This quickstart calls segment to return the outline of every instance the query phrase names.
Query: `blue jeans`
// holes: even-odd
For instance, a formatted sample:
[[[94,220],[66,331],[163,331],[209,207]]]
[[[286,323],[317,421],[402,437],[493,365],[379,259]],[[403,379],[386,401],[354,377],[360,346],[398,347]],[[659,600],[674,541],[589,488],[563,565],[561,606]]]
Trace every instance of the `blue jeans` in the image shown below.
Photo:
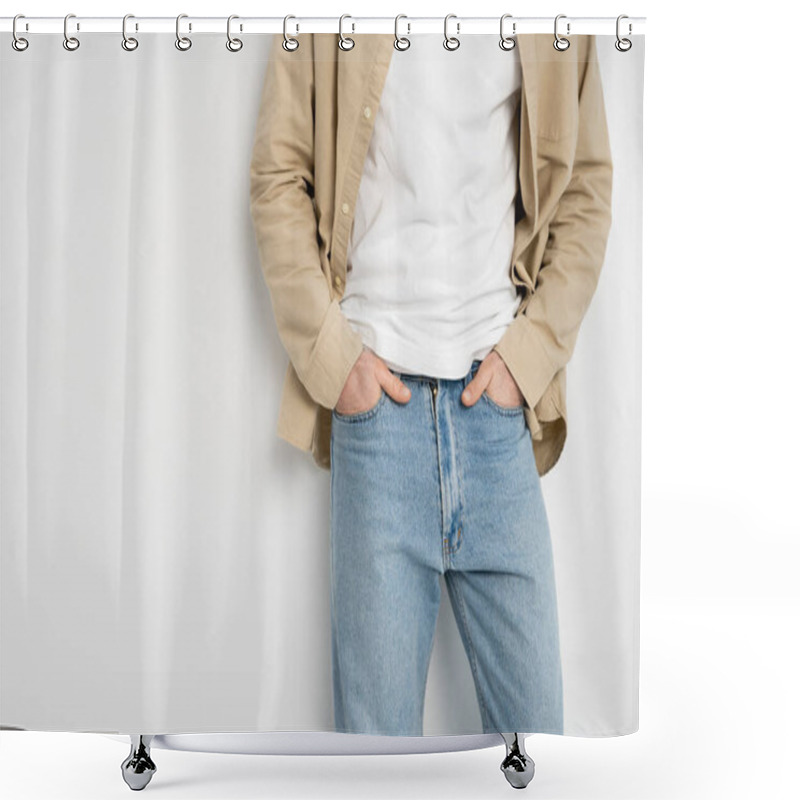
[[[375,407],[351,415],[333,411],[331,438],[331,611],[333,692],[336,729],[340,732],[413,736],[422,736],[424,696],[440,598],[439,575],[443,574],[474,682],[484,732],[563,733],[562,682],[554,571],[548,522],[523,406],[503,407],[485,394],[471,407],[463,405],[459,396],[482,362],[476,360],[462,379],[445,379],[395,372],[412,391],[408,403],[396,402],[383,391]]]

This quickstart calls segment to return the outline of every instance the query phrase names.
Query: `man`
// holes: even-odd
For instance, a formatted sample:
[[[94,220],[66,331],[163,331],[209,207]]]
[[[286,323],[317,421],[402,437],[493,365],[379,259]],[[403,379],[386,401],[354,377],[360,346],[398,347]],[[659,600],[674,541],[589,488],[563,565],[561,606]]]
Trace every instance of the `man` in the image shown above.
[[[331,470],[331,609],[334,706],[337,731],[421,736],[426,679],[439,600],[438,576],[443,574],[473,675],[484,731],[563,732],[562,689],[554,574],[548,524],[539,480],[557,461],[566,437],[565,369],[602,268],[610,222],[612,167],[594,37],[575,37],[568,51],[556,52],[549,36],[522,35],[509,53],[497,47],[497,37],[466,37],[458,51],[445,51],[438,36],[414,36],[410,50],[397,52],[391,35],[362,35],[351,52],[338,50],[338,35],[305,34],[295,52],[286,52],[276,36],[268,64],[251,165],[251,212],[280,337],[289,355],[278,424],[279,436],[314,455],[315,463]]]

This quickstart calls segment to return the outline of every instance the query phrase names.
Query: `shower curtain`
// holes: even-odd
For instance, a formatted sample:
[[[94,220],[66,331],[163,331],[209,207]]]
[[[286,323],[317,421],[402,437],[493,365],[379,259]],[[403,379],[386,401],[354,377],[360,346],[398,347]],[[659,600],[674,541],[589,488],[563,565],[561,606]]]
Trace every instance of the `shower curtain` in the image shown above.
[[[148,34],[129,52],[114,33],[86,33],[72,52],[58,34],[36,35],[25,51],[1,48],[0,541],[0,723],[3,728],[118,733],[313,731],[439,736],[507,729],[601,737],[638,730],[641,362],[642,102],[644,36],[621,52],[610,35],[572,36],[567,50],[555,49],[552,34],[519,34],[510,50],[498,47],[498,35],[467,35],[451,50],[437,34],[413,34],[405,51],[391,34],[354,34],[351,49],[339,48],[339,34],[300,34],[295,51],[278,35],[238,34],[242,48],[228,49],[225,34],[200,34],[182,51],[171,33]],[[470,382],[478,399],[466,404],[462,393]]]

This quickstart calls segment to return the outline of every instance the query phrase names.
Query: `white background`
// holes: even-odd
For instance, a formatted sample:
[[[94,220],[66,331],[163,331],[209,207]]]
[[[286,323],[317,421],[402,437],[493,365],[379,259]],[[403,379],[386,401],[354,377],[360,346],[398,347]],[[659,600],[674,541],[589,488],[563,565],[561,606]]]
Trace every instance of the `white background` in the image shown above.
[[[538,773],[527,790],[542,798],[618,798],[797,797],[797,775],[791,770],[800,740],[794,721],[800,706],[798,639],[800,599],[795,578],[800,524],[796,508],[799,393],[796,384],[800,322],[795,306],[799,256],[794,248],[799,174],[793,79],[798,73],[792,45],[799,12],[775,3],[714,14],[679,0],[624,7],[573,0],[569,6],[516,4],[499,9],[484,3],[347,4],[297,3],[287,7],[240,1],[235,7],[196,1],[191,8],[165,3],[84,2],[80,8],[45,2],[3,11],[3,15],[62,16],[70,11],[85,16],[268,15],[498,15],[646,16],[644,270],[642,590],[640,732],[618,739],[586,739],[537,735],[527,739]],[[499,770],[503,748],[442,755],[326,757],[248,757],[153,751],[160,771],[148,789],[172,797],[479,797],[506,796],[511,790]],[[126,791],[118,767],[128,749],[105,737],[69,733],[1,732],[0,737],[0,793],[9,798],[92,798]]]

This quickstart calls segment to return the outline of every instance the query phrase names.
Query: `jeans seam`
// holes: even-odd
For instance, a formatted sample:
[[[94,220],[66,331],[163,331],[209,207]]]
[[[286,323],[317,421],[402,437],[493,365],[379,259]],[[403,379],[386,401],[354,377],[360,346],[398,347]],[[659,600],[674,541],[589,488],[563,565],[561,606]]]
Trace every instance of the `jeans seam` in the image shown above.
[[[464,480],[462,469],[462,459],[458,454],[464,452],[459,448],[458,429],[458,424],[452,425],[453,445],[453,451],[455,454],[455,465],[458,488],[458,514],[457,537],[455,542],[452,546],[448,545],[450,548],[450,555],[454,554],[459,548],[461,544],[462,534],[462,530],[464,522],[463,517],[465,506],[464,498],[463,494]]]
[[[425,380],[426,387],[423,390],[428,398],[427,402],[430,413],[431,424],[432,426],[431,430],[436,457],[435,466],[438,487],[437,498],[439,509],[439,517],[441,524],[440,536],[441,540],[442,570],[446,570],[448,565],[448,545],[444,536],[444,528],[445,524],[444,515],[444,506],[441,495],[441,458],[439,437],[435,403],[432,390],[429,388],[431,384],[430,380]]]

